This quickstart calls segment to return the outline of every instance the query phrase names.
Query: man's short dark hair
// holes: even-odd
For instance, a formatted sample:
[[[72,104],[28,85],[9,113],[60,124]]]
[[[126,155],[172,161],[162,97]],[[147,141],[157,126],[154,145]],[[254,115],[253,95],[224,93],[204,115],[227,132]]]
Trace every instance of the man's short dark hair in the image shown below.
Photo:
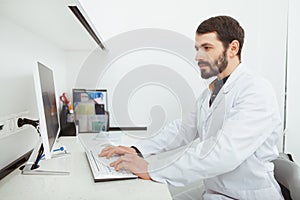
[[[244,40],[244,31],[242,27],[240,25],[238,21],[231,17],[227,16],[215,16],[217,17],[212,17],[202,22],[197,29],[197,34],[203,34],[207,33],[216,32],[217,34],[218,39],[222,42],[224,49],[228,48],[230,43],[234,40],[237,40],[239,43],[239,50],[237,54],[240,60],[241,60],[241,51],[243,46]]]

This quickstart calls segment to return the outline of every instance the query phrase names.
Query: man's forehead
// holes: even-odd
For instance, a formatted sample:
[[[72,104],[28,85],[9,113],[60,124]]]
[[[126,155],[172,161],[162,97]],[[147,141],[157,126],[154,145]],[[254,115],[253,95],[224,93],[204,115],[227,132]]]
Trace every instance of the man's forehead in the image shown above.
[[[213,44],[217,42],[221,42],[217,37],[217,33],[215,32],[212,32],[208,33],[200,34],[196,33],[195,40],[196,45],[199,46],[203,45],[204,44]]]

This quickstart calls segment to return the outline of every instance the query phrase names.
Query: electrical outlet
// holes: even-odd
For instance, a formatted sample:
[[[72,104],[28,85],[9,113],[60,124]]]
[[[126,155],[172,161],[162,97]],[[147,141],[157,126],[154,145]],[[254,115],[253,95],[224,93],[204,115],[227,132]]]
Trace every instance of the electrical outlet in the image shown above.
[[[7,136],[9,132],[9,128],[10,120],[8,119],[4,119],[0,121],[0,123],[2,127],[1,131],[0,132],[0,137],[3,138],[1,137],[5,137]]]
[[[0,118],[0,139],[1,139],[8,136],[18,132],[23,129],[23,128],[24,127],[20,128],[17,126],[17,122],[19,118],[23,118],[27,113],[28,115],[28,111],[23,111],[25,112],[16,113],[18,114],[13,114]]]
[[[11,134],[10,133],[14,132],[14,119],[12,118],[7,118],[3,120],[0,123],[2,127],[2,130],[0,132],[0,137],[2,138],[7,136]]]

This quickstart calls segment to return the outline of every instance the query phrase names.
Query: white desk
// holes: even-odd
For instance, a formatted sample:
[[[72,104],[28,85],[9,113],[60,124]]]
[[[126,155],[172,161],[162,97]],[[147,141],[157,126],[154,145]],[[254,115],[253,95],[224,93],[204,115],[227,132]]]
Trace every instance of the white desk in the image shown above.
[[[41,161],[41,168],[55,170],[66,170],[71,172],[70,175],[21,175],[20,169],[17,169],[0,181],[0,200],[39,200],[43,199],[60,200],[64,199],[73,200],[81,199],[79,200],[108,199],[112,200],[127,199],[133,200],[136,199],[151,200],[156,199],[167,200],[171,198],[167,185],[140,179],[125,180],[119,181],[102,182],[94,183],[92,176],[87,160],[84,149],[75,137],[61,137],[58,144],[63,144],[71,154],[64,157]]]

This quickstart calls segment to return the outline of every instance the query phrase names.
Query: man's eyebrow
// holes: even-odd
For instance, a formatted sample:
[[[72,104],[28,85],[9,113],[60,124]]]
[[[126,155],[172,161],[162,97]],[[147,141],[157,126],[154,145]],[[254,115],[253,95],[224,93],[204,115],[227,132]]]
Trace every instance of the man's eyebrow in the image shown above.
[[[200,46],[204,47],[202,46],[213,46],[213,44],[209,43],[204,43]]]
[[[213,46],[213,44],[209,43],[204,43],[200,45],[197,45],[196,43],[195,48],[195,49],[199,49],[199,47],[209,46]]]

